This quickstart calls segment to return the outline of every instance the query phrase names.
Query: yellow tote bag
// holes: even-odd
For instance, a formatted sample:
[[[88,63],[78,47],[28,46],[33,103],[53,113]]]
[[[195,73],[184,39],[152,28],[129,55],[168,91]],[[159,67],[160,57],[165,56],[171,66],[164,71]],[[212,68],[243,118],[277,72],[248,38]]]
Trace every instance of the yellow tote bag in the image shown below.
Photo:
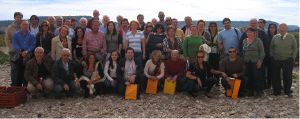
[[[234,85],[235,79],[230,79],[228,83],[229,83],[230,87],[230,89],[227,89],[226,92],[226,96],[231,97],[232,95]]]
[[[176,85],[176,81],[169,80],[165,80],[164,87],[164,93],[167,94],[174,95],[175,93]]]
[[[137,84],[130,84],[126,86],[125,99],[130,100],[136,100],[137,98]]]
[[[232,96],[232,99],[237,99],[238,98],[238,94],[241,82],[241,80],[237,79],[234,81],[234,85],[232,94],[231,98]]]
[[[158,80],[150,79],[148,79],[147,84],[146,93],[149,94],[157,94],[157,92]]]

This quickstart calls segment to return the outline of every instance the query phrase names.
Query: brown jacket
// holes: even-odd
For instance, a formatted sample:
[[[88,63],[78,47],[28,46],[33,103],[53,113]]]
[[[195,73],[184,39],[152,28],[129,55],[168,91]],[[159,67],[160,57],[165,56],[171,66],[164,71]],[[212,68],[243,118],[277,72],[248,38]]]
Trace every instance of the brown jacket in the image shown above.
[[[25,69],[24,76],[27,81],[31,83],[35,86],[39,83],[38,80],[39,79],[38,74],[39,69],[38,66],[37,62],[35,58],[33,58],[27,62],[26,65]],[[51,72],[52,64],[53,66],[53,61],[49,56],[45,56],[42,61],[44,66],[45,66],[49,73]],[[51,77],[51,74],[48,74],[48,77]]]

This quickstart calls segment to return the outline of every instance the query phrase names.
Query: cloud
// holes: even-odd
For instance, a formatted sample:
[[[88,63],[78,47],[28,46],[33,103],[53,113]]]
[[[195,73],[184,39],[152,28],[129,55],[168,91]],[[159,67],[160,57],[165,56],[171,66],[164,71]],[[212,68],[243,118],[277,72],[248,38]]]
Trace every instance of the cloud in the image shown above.
[[[254,17],[261,18],[278,22],[284,22],[291,24],[299,25],[299,0],[100,0],[75,0],[71,1],[59,0],[0,0],[1,8],[0,16],[1,16],[0,20],[13,19],[13,14],[15,11],[19,11],[23,12],[25,18],[29,18],[33,13],[40,16],[55,15],[92,15],[92,11],[95,9],[99,10],[101,15],[105,14],[110,16],[111,20],[115,20],[116,15],[122,15],[131,20],[136,18],[137,14],[144,14],[145,18],[145,21],[149,21],[153,18],[157,18],[158,11],[164,11],[166,16],[170,16],[182,20],[186,16],[191,16],[195,20],[201,19],[208,20],[221,20],[225,17],[229,17],[233,20],[248,20]]]

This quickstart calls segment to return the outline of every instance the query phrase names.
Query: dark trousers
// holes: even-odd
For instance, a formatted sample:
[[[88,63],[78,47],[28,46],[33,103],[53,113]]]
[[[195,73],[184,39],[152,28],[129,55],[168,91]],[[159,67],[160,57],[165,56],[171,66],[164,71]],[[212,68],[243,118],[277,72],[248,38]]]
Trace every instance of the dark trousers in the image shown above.
[[[201,79],[202,87],[199,87],[198,84],[197,80],[195,80],[187,79],[183,89],[187,91],[188,92],[197,92],[201,90],[204,90],[206,92],[210,92],[210,91],[215,83],[217,83],[217,79],[215,78],[208,78],[206,79]]]
[[[94,84],[95,92],[94,94],[97,95],[101,95],[105,93],[106,93],[106,87],[105,82],[99,82]]]
[[[25,66],[25,62],[27,62],[22,59],[24,58],[20,58],[15,61],[11,61],[11,79],[12,81],[11,86],[20,86],[27,87],[27,82],[24,77]]]
[[[87,87],[88,83],[86,80],[81,80],[80,83],[80,87],[82,88],[84,97],[89,97],[89,88]]]
[[[254,92],[253,91],[257,92],[261,92],[263,90],[264,84],[264,80],[262,78],[263,74],[262,76],[262,68],[258,69],[257,69],[256,65],[256,61],[255,63],[253,62],[249,62],[245,63],[246,65],[246,75],[248,79],[248,85],[247,85],[250,92]]]
[[[265,57],[264,60],[263,64],[262,71],[264,82],[264,88],[268,89],[271,88],[273,77],[273,69],[274,71],[273,67],[273,63],[274,64],[271,58],[269,57]]]
[[[283,78],[284,92],[285,94],[289,94],[291,93],[292,79],[293,62],[293,60],[294,59],[290,58],[286,60],[274,60],[274,79],[272,83],[273,84],[273,88],[274,94],[280,94],[281,92],[281,69],[283,72]]]
[[[176,81],[176,92],[180,92],[185,91],[184,89],[184,85],[186,82],[186,77],[184,76],[179,76]]]
[[[71,80],[72,81],[67,81],[66,83],[69,87],[69,91],[65,91],[64,89],[64,85],[59,84],[55,83],[54,86],[54,92],[56,97],[62,97],[64,94],[69,97],[76,95],[78,91],[78,89],[76,85],[75,81]]]

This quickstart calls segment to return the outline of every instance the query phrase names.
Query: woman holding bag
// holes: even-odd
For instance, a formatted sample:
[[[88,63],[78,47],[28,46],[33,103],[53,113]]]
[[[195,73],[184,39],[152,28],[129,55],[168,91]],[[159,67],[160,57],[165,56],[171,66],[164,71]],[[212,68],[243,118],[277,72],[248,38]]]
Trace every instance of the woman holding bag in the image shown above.
[[[159,50],[154,50],[151,54],[151,59],[150,59],[147,61],[144,69],[144,73],[148,80],[150,79],[153,80],[158,80],[159,84],[157,84],[161,87],[159,88],[162,88],[160,85],[162,85],[162,79],[164,76],[165,71],[165,67],[164,63],[160,60],[162,54],[161,53]]]
[[[217,79],[211,78],[212,76],[212,74],[221,75],[225,75],[223,76],[227,75],[223,72],[212,69],[210,65],[206,62],[204,61],[205,57],[205,51],[201,50],[196,53],[196,62],[191,65],[188,70],[186,74],[187,80],[186,84],[185,84],[184,88],[191,96],[196,97],[199,90],[201,89],[205,91],[205,95],[209,98],[211,97],[209,94],[210,91],[212,87],[216,82],[217,84]]]
[[[98,95],[103,94],[105,89],[104,81],[103,76],[104,78],[103,70],[103,66],[101,62],[102,61],[97,61],[97,59],[95,55],[94,54],[90,54],[86,59],[87,59],[87,61],[82,63],[83,67],[83,75],[78,79],[77,77],[76,80],[75,79],[77,85],[81,85],[80,86],[83,90],[84,97],[86,98],[93,94],[95,88],[95,94]]]

